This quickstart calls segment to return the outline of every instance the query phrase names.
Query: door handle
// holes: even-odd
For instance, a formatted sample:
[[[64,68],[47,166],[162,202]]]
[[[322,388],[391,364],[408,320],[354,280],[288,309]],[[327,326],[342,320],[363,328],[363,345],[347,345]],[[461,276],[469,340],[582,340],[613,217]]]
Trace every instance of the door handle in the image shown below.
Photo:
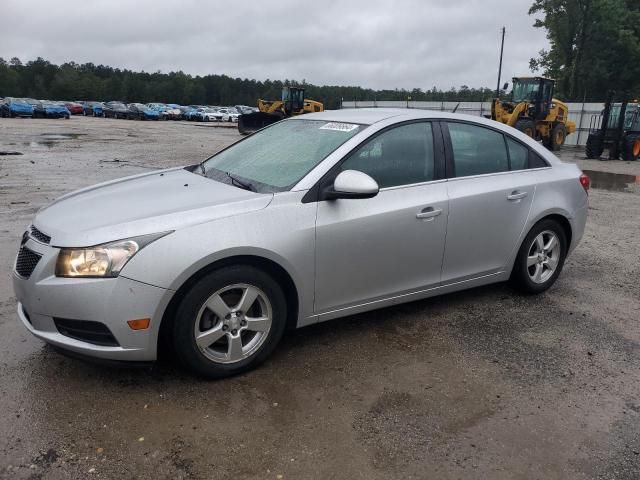
[[[507,196],[507,200],[514,201],[519,200],[524,198],[526,197],[528,193],[526,192],[521,192],[517,190],[516,190]]]
[[[430,221],[434,220],[434,218],[442,213],[442,209],[435,209],[432,207],[427,207],[423,209],[417,214],[416,213],[416,218],[421,219],[427,219],[425,220]]]

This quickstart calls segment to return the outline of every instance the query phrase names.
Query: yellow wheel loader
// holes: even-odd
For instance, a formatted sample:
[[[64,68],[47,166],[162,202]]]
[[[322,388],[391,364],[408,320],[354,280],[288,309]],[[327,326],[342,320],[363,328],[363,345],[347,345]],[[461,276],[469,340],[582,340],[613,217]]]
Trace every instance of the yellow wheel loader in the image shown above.
[[[238,129],[241,134],[249,134],[266,126],[288,117],[307,113],[320,112],[324,111],[324,107],[322,103],[305,98],[305,92],[304,88],[294,87],[284,87],[282,90],[282,99],[271,101],[258,99],[258,112],[240,115],[238,122]]]
[[[537,140],[542,140],[545,147],[552,151],[558,150],[565,142],[566,136],[576,131],[576,124],[568,119],[568,107],[566,103],[553,98],[554,80],[542,77],[522,77],[513,79],[512,101],[502,101],[497,98],[493,100],[491,112],[491,119],[511,126]]]

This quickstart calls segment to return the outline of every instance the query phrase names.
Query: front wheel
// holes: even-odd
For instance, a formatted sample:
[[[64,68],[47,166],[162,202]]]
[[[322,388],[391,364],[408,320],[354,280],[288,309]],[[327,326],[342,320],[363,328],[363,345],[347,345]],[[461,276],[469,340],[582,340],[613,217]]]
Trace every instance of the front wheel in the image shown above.
[[[532,294],[541,293],[551,287],[559,275],[563,267],[567,252],[567,239],[563,229],[555,220],[547,219],[539,222],[532,228],[524,240],[517,255],[511,277],[511,282],[523,292]]]
[[[525,119],[520,119],[515,123],[514,128],[515,128],[523,133],[528,136],[535,139],[536,137],[536,129],[535,124],[533,120]]]
[[[254,368],[263,362],[273,351],[284,333],[287,315],[287,307],[285,297],[281,287],[273,278],[263,271],[249,265],[237,265],[218,269],[201,278],[183,298],[176,312],[173,334],[173,344],[177,356],[189,369],[206,378],[221,378],[237,374]]]

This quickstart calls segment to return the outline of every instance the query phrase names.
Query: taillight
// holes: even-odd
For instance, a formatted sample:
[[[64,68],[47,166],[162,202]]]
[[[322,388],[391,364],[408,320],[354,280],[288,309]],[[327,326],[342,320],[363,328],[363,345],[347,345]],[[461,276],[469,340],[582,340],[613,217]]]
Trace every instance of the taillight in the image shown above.
[[[579,178],[580,183],[584,189],[587,194],[590,187],[590,181],[589,177],[585,174],[581,174],[581,176]]]

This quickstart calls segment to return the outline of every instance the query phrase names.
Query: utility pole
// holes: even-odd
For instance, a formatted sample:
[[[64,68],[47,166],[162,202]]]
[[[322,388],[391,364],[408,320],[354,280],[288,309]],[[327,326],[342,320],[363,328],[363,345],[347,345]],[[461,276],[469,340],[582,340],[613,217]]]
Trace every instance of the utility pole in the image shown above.
[[[503,25],[502,32],[502,36],[500,54],[499,64],[498,79],[496,93],[496,98],[499,98],[500,94],[500,89],[501,75],[503,56],[504,46],[504,42],[506,29]]]

